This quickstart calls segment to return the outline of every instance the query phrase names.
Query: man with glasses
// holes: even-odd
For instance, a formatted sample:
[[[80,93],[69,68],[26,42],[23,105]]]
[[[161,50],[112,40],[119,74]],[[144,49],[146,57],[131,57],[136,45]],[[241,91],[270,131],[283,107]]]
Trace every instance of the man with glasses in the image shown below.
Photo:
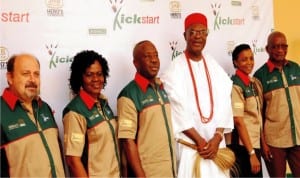
[[[200,172],[200,177],[229,177],[229,172],[227,168],[224,172],[214,161],[220,148],[226,148],[222,133],[231,132],[233,125],[233,119],[231,105],[231,96],[232,82],[224,70],[218,64],[212,56],[202,52],[205,46],[208,33],[207,23],[207,19],[202,13],[192,13],[186,17],[184,27],[184,37],[186,41],[186,49],[183,54],[176,57],[172,62],[167,70],[162,76],[163,82],[171,103],[172,117],[173,126],[176,138],[179,142],[178,147],[179,162],[178,177],[198,177],[194,173]],[[195,162],[200,156],[200,166]],[[194,145],[192,149],[185,145]]]
[[[300,69],[299,64],[286,59],[288,45],[285,35],[281,32],[275,31],[269,35],[266,48],[269,58],[267,62],[255,72],[254,76],[260,80],[260,86],[263,96],[263,105],[264,134],[267,145],[263,145],[263,154],[270,177],[286,177],[286,162],[287,160],[292,172],[293,177],[300,177],[300,108]]]

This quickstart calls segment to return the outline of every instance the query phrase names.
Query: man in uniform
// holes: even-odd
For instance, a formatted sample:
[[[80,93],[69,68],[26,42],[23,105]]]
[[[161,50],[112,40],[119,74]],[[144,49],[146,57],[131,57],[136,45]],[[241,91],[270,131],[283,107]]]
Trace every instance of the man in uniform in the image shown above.
[[[65,177],[61,153],[58,130],[52,111],[48,104],[41,100],[39,96],[40,88],[40,65],[37,59],[33,56],[29,54],[19,54],[21,55],[12,56],[7,63],[7,76],[8,88],[4,89],[1,99],[1,177]]]

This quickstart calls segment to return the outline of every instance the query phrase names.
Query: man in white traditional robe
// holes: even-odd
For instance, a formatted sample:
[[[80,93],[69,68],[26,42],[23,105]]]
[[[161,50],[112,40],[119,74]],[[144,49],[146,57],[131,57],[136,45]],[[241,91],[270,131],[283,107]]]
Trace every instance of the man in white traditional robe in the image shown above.
[[[163,82],[171,103],[173,128],[177,139],[181,139],[197,146],[196,150],[178,142],[178,178],[194,177],[193,170],[194,162],[197,156],[201,155],[200,168],[200,178],[216,178],[229,177],[229,170],[223,171],[216,165],[212,159],[216,157],[218,150],[226,147],[225,141],[223,134],[231,131],[234,125],[231,104],[231,95],[232,83],[229,77],[226,73],[210,55],[201,53],[205,46],[208,33],[206,17],[202,14],[198,13],[193,13],[186,17],[185,22],[185,28],[184,37],[186,41],[186,49],[184,53],[176,57],[172,62],[161,78]]]

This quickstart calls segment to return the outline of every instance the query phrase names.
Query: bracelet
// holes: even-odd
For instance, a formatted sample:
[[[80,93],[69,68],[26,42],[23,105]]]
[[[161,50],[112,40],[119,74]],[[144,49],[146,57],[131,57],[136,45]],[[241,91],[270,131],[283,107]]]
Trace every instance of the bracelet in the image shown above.
[[[222,141],[223,137],[223,133],[222,132],[217,130],[214,134],[215,135],[219,135],[221,138]]]
[[[249,153],[250,156],[254,154],[255,154],[255,150],[253,148]]]

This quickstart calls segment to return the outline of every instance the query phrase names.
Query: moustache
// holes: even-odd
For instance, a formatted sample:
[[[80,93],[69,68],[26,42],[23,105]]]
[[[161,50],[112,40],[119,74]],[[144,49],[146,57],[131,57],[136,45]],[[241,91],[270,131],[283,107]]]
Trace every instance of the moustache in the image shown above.
[[[32,82],[26,85],[25,84],[25,88],[37,88],[38,86],[34,83]]]

